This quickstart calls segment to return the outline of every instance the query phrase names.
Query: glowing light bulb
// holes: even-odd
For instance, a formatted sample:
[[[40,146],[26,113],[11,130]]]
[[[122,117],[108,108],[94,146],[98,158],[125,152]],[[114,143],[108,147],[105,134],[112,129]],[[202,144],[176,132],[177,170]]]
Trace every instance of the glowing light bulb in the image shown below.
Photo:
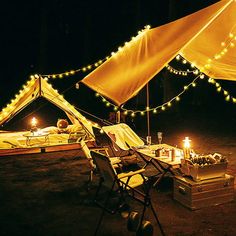
[[[180,60],[180,55],[177,55],[176,58],[176,60]]]
[[[225,99],[226,101],[230,101],[230,95],[228,95]]]
[[[200,77],[200,79],[204,79],[205,75],[204,77],[204,74],[201,74]]]

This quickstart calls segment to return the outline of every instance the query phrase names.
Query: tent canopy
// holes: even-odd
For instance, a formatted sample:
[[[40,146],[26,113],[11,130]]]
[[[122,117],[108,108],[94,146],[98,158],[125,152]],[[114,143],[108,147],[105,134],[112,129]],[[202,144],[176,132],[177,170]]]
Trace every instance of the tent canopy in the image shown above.
[[[216,79],[236,80],[236,55],[234,45],[234,41],[236,45],[236,0],[223,0],[219,2],[192,14],[175,21],[159,27],[144,31],[132,40],[100,66],[85,77],[82,82],[95,91],[110,99],[118,105],[123,104],[138,93],[147,83],[171,61],[176,55],[180,54],[207,75]]]
[[[11,104],[8,104],[0,113],[0,125],[1,125],[13,117],[32,102],[39,97],[43,97],[53,104],[58,107],[65,112],[70,120],[71,120],[72,124],[76,124],[80,123],[91,135],[93,133],[92,128],[92,123],[83,116],[54,89],[52,87],[46,80],[41,77],[37,76],[32,78],[27,83],[22,91],[17,95],[15,99],[11,101]]]

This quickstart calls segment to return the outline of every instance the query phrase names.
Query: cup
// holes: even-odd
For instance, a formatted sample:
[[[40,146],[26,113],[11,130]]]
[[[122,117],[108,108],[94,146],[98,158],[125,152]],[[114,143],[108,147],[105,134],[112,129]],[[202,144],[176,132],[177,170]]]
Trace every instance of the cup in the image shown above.
[[[146,139],[146,141],[147,145],[151,145],[151,136],[147,136]]]

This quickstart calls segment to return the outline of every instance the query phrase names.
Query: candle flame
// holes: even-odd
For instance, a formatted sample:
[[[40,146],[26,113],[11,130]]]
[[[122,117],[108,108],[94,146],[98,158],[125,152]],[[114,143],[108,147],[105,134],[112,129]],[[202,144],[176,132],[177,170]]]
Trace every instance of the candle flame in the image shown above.
[[[31,124],[32,126],[36,126],[37,122],[37,120],[34,116],[31,121]]]

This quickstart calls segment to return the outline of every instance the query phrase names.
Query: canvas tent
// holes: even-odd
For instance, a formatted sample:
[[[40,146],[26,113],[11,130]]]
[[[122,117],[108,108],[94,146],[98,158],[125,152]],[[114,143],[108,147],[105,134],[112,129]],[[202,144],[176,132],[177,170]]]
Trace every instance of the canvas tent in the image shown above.
[[[12,102],[5,107],[0,113],[0,125],[1,125],[13,117],[28,105],[39,97],[43,97],[53,104],[61,109],[66,113],[72,124],[79,124],[83,126],[87,133],[92,134],[92,123],[83,116],[54,89],[52,87],[46,80],[39,76],[31,78],[20,92]]]
[[[236,56],[234,44],[236,45],[236,0],[221,0],[221,1],[197,12],[175,21],[162,26],[145,31],[132,40],[100,66],[85,77],[82,81],[87,86],[108,98],[118,105],[124,104],[128,100],[133,97],[159,72],[177,55],[180,54],[189,61],[193,63],[205,74],[215,79],[236,80]]]

